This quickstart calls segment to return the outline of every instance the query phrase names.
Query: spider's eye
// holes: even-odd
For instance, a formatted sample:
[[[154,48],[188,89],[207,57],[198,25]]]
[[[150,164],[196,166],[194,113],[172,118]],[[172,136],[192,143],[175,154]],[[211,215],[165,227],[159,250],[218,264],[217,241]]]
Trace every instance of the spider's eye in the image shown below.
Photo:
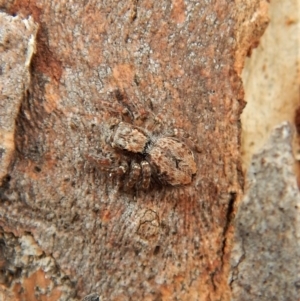
[[[116,139],[116,137],[112,137],[111,142],[111,146],[114,148],[118,148],[122,150],[128,150],[128,143],[125,139],[121,138]]]

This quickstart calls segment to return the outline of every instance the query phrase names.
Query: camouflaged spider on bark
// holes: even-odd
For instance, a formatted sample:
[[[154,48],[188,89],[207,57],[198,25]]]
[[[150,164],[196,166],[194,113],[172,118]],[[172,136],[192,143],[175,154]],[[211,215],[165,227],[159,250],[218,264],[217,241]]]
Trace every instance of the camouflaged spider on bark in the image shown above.
[[[110,125],[110,134],[105,141],[111,146],[119,156],[117,163],[109,159],[99,160],[92,158],[93,161],[98,161],[98,165],[102,169],[109,171],[110,178],[117,177],[120,184],[125,190],[136,189],[146,190],[150,187],[151,183],[163,185],[178,186],[190,184],[197,170],[193,152],[187,145],[175,137],[158,135],[157,137],[147,130],[133,124],[119,120]]]
[[[110,141],[112,147],[121,150],[141,156],[140,162],[133,159],[130,166],[122,166],[122,171],[124,175],[128,172],[127,186],[130,188],[136,185],[143,189],[148,189],[152,177],[164,185],[168,184],[173,186],[190,184],[193,176],[197,170],[192,151],[184,143],[173,137],[162,137],[155,139],[151,139],[149,134],[143,129],[125,122],[120,122],[116,127]]]

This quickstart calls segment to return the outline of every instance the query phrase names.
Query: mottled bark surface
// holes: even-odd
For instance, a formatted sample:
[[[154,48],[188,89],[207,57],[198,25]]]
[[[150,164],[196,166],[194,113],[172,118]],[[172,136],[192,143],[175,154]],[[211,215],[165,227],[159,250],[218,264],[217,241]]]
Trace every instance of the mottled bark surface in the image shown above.
[[[39,27],[36,43],[37,51],[31,63],[31,85],[21,103],[18,115],[12,119],[16,126],[14,134],[15,152],[7,167],[1,191],[0,224],[3,230],[2,241],[2,294],[11,300],[77,300],[89,293],[96,292],[105,300],[229,300],[230,289],[227,284],[231,233],[230,225],[234,200],[241,190],[242,178],[240,171],[239,142],[240,128],[239,117],[244,105],[241,81],[235,70],[237,53],[244,53],[251,45],[251,38],[239,46],[238,29],[243,23],[236,4],[230,1],[212,3],[185,1],[123,1],[53,2],[1,1],[1,6],[8,14],[31,15]],[[107,141],[111,133],[110,124],[123,120],[147,129],[153,140],[168,135],[176,128],[183,129],[197,143],[190,143],[190,137],[182,140],[193,149],[198,172],[190,185],[176,187],[155,184],[149,191],[134,190],[128,191],[119,190],[117,180],[101,169],[132,159],[124,152],[117,152]],[[260,0],[245,5],[245,12],[258,12]],[[21,244],[25,236],[36,247],[28,253],[29,244]],[[46,269],[45,260],[53,267]],[[20,260],[24,255],[29,260]]]
[[[263,300],[285,301],[299,300],[300,288],[300,196],[294,169],[295,160],[292,151],[292,134],[291,127],[288,123],[284,123],[273,130],[272,134],[269,140],[259,152],[254,155],[247,176],[247,186],[245,194],[237,213],[235,223],[235,237],[233,241],[232,260],[232,271],[231,284],[234,301],[245,300]]]

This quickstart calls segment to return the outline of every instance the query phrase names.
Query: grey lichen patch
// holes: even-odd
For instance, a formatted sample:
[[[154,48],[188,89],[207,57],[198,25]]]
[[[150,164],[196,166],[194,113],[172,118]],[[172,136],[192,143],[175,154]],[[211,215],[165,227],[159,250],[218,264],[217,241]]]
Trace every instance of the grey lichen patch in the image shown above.
[[[233,300],[297,300],[300,293],[299,281],[300,259],[300,197],[293,168],[294,160],[291,145],[292,132],[289,123],[283,123],[274,130],[268,142],[258,154],[254,155],[247,177],[248,186],[243,200],[238,210],[236,218],[236,230],[231,261],[232,272],[231,279],[231,284],[233,292]]]
[[[12,154],[15,148],[14,140],[15,122],[22,100],[25,96],[30,84],[30,73],[29,68],[32,56],[35,51],[35,42],[38,26],[30,16],[28,19],[23,19],[18,16],[14,17],[8,15],[4,13],[0,13],[0,22],[1,26],[0,33],[0,90],[1,88],[0,97],[0,147],[1,151],[0,162],[0,184],[3,177],[7,172],[7,168],[10,162]]]

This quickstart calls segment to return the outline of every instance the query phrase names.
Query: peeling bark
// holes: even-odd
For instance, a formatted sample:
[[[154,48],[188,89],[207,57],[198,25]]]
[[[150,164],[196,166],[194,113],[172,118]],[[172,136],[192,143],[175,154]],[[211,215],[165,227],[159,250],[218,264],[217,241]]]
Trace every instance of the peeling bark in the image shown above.
[[[248,183],[245,195],[238,210],[235,222],[235,237],[233,241],[232,260],[231,258],[232,270],[231,284],[233,293],[233,300],[270,300],[279,301],[283,300],[290,301],[299,299],[300,287],[299,273],[300,269],[300,216],[299,212],[300,204],[300,196],[294,169],[295,162],[292,151],[292,134],[291,127],[288,123],[284,123],[273,130],[271,137],[264,147],[253,157],[247,177]]]
[[[0,184],[5,185],[7,170],[12,159],[13,153],[15,149],[14,138],[16,128],[15,121],[19,112],[21,104],[27,93],[30,86],[30,71],[29,69],[32,56],[35,51],[35,41],[38,26],[34,22],[32,18],[24,19],[17,17],[12,17],[0,12],[1,36],[0,45],[1,49],[0,66],[1,79],[0,77],[1,97],[0,140],[0,157],[1,161],[0,168]]]

